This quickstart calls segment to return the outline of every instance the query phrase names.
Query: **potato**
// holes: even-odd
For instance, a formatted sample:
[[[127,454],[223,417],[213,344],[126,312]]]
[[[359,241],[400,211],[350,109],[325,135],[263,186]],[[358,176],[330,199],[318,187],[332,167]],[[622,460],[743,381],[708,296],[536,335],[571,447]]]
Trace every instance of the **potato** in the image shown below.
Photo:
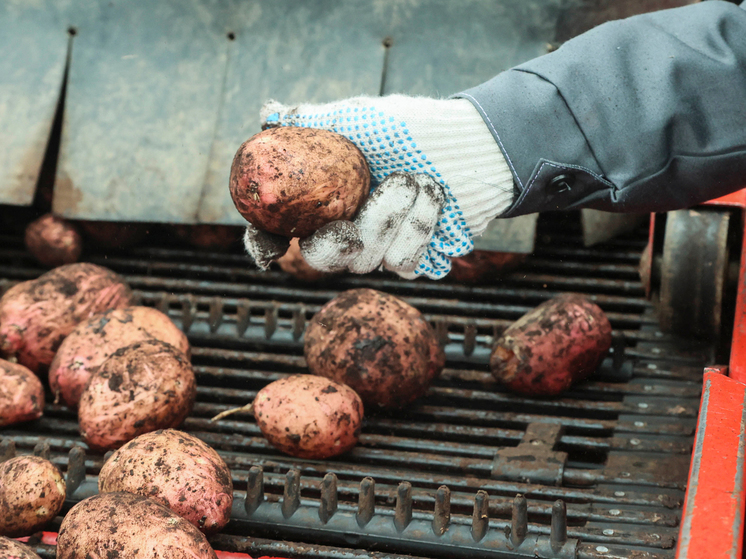
[[[0,556],[4,559],[40,559],[40,557],[29,547],[11,539],[3,537],[0,537]]]
[[[297,279],[308,282],[314,282],[329,276],[332,274],[319,271],[309,265],[303,258],[300,251],[299,242],[298,238],[292,238],[287,253],[277,259],[277,263],[283,271],[293,276]]]
[[[166,506],[207,534],[221,530],[230,520],[233,497],[233,486],[230,470],[221,457],[210,447],[199,439],[184,432],[168,429],[141,435],[123,446],[106,461],[99,474],[99,493],[105,493],[122,491],[142,495]]]
[[[490,365],[493,376],[513,391],[528,395],[547,396],[560,394],[574,383],[592,374],[611,346],[612,328],[606,316],[600,308],[579,294],[564,294],[545,302],[526,314],[508,328],[496,342],[492,351]]]
[[[202,533],[191,524],[162,505],[139,495],[118,492],[95,495],[76,504],[63,519],[58,535],[56,559],[131,559],[218,559]]]
[[[297,127],[278,127],[266,130],[252,137],[240,146],[233,160],[229,183],[232,199],[239,213],[258,229],[286,237],[306,237],[327,223],[337,220],[350,220],[367,196],[370,188],[370,173],[363,155],[354,144],[342,136],[329,131]]]
[[[513,270],[526,260],[526,254],[496,252],[492,251],[476,250],[464,256],[451,259],[452,267],[448,277],[456,281],[464,283],[478,283],[492,280],[501,274]]]
[[[358,393],[366,405],[393,408],[401,407],[424,395],[432,381],[443,369],[445,358],[433,329],[417,310],[394,296],[370,289],[354,289],[342,293],[325,305],[311,320],[305,334],[304,351],[309,370],[314,374],[326,377],[349,386]]]
[[[141,242],[148,236],[151,225],[144,223],[112,222],[104,221],[80,221],[79,224],[88,240],[98,247],[109,249],[121,249],[133,247]]]
[[[59,513],[65,500],[66,484],[59,470],[49,461],[36,456],[18,456],[0,464],[0,536],[19,537],[29,535],[41,529]]]
[[[168,316],[155,309],[141,306],[133,306],[109,311],[102,314],[95,315],[78,325],[67,337],[60,346],[49,368],[49,383],[53,394],[60,396],[66,405],[73,409],[77,408],[83,389],[93,373],[100,367],[103,362],[117,350],[139,341],[154,339],[169,343],[188,357],[190,353],[189,343],[184,333],[175,326]]]
[[[178,238],[197,248],[202,249],[225,251],[229,249],[233,245],[239,242],[243,234],[243,227],[221,225],[203,224],[196,225],[174,225],[170,228]]]
[[[178,427],[191,411],[196,395],[196,381],[191,365],[185,355],[169,344],[154,339],[136,343],[116,351],[107,359],[91,377],[81,396],[78,413],[81,436],[91,449],[98,451],[114,449],[142,434],[160,429]]]
[[[49,267],[53,267],[78,262],[83,247],[81,235],[73,224],[52,214],[46,214],[29,224],[25,231],[25,245],[28,250],[41,265]]]
[[[36,419],[42,416],[45,401],[43,387],[38,377],[24,366],[0,359],[0,427]]]
[[[114,308],[122,308],[132,304],[132,293],[122,277],[107,269],[90,263],[78,263],[58,267],[33,280],[26,281],[11,287],[0,299],[0,354],[6,358],[15,356],[20,363],[37,373],[49,366],[57,350],[64,339],[78,324],[92,315]]]
[[[309,375],[294,375],[271,383],[258,392],[253,404],[253,412],[257,423],[263,434],[274,447],[289,455],[304,458],[324,459],[344,453],[354,447],[359,437],[363,416],[363,404],[358,395],[349,387],[320,377]]]

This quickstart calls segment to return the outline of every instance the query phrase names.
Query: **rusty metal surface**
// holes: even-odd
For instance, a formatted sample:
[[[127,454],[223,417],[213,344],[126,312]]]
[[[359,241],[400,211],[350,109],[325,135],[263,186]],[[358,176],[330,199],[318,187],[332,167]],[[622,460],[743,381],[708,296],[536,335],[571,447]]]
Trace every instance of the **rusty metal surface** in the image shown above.
[[[303,285],[276,271],[266,275],[247,269],[247,259],[237,254],[202,254],[174,247],[151,246],[95,260],[127,276],[143,304],[163,309],[189,336],[198,383],[197,403],[183,427],[215,448],[231,468],[237,499],[232,523],[213,542],[218,549],[260,554],[328,558],[414,555],[422,558],[475,557],[491,547],[497,557],[673,558],[701,389],[702,354],[679,350],[675,339],[658,332],[649,302],[624,288],[645,239],[635,238],[594,249],[595,259],[582,248],[581,230],[547,219],[539,224],[537,255],[501,283],[470,288],[435,282],[406,282],[385,276],[343,277],[326,285]],[[367,414],[359,445],[350,453],[325,461],[297,459],[279,453],[264,439],[252,417],[243,413],[216,424],[209,419],[221,411],[246,403],[268,382],[306,370],[302,350],[304,326],[318,307],[342,289],[367,285],[398,294],[423,309],[446,343],[447,367],[425,397],[405,411]],[[591,295],[612,316],[615,349],[592,378],[555,399],[526,398],[505,392],[492,379],[486,362],[494,336],[519,315],[569,284],[592,287],[598,282]],[[89,452],[82,456],[76,416],[63,406],[49,403],[41,420],[0,431],[0,455],[7,454],[11,442],[20,453],[47,452],[40,441],[47,440],[50,459],[66,473],[72,490],[67,506],[95,492],[103,457]],[[0,289],[41,273],[15,237],[1,236]],[[495,465],[506,457],[531,456],[531,448],[538,467],[502,468],[494,478]],[[552,276],[548,287],[524,288],[523,275]]]
[[[66,2],[43,0],[32,2],[24,0],[6,0],[0,3],[0,104],[0,204],[30,205],[34,199],[35,189],[62,85],[68,46],[67,19],[64,12]]]

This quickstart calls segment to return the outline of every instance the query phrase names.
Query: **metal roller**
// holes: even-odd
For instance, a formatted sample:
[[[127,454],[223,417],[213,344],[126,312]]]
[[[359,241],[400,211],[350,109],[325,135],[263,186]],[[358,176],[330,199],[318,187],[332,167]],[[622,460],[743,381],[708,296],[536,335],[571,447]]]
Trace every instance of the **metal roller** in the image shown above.
[[[676,210],[669,213],[666,222],[661,269],[660,300],[660,323],[663,330],[684,336],[710,340],[716,339],[720,330],[723,300],[728,267],[728,231],[730,214],[721,210]]]

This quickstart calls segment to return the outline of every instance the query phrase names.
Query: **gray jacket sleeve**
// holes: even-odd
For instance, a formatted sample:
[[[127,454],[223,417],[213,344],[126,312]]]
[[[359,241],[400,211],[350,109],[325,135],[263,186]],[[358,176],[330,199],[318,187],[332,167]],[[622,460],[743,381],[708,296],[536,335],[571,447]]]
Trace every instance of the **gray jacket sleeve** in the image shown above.
[[[516,190],[513,204],[501,217],[560,209],[586,207],[616,212],[653,212],[682,208],[709,200],[746,186],[746,6],[710,1],[606,23],[567,42],[558,50],[507,71],[484,84],[456,95],[471,100],[484,118],[512,170]]]

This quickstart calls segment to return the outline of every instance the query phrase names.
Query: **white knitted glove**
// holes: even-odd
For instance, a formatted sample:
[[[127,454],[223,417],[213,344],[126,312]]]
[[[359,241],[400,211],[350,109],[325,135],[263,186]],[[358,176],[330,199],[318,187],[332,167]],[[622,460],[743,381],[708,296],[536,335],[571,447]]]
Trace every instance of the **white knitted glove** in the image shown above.
[[[301,252],[310,265],[322,271],[334,271],[345,268],[358,273],[365,273],[381,266],[405,277],[424,275],[434,279],[443,278],[450,270],[450,257],[462,256],[473,250],[473,239],[484,231],[489,221],[509,207],[513,198],[513,178],[507,163],[482,118],[467,99],[437,99],[392,95],[384,97],[359,97],[323,105],[300,105],[292,108],[270,100],[261,110],[261,121],[266,126],[298,126],[327,129],[345,136],[360,148],[370,167],[374,192],[354,220],[358,236],[347,226],[349,238],[340,238],[340,230],[324,228],[301,243]],[[426,174],[434,180],[396,178],[393,182],[382,182],[396,171],[410,173]],[[251,247],[257,244],[255,240],[247,240],[247,249],[258,260]],[[429,231],[428,238],[421,242],[424,231]]]

